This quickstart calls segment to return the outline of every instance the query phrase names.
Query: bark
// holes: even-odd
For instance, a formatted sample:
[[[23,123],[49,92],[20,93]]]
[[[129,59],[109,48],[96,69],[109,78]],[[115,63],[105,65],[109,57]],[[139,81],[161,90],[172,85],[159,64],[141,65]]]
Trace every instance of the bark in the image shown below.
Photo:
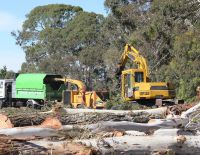
[[[6,136],[1,135],[0,138],[0,155],[4,155],[14,153],[12,154],[17,154],[18,152],[17,148],[21,146],[20,145],[16,143],[15,143],[12,141],[10,140],[12,139]]]
[[[1,135],[0,138],[0,155],[16,155],[21,154],[25,155],[34,154],[48,154],[48,149],[41,146],[36,145],[29,142],[28,143],[28,139],[24,140],[20,139],[16,139],[12,137]]]
[[[60,121],[63,125],[74,124],[91,124],[96,123],[100,121],[127,121],[144,123],[148,122],[151,118],[164,118],[166,114],[167,108],[163,108],[144,110],[134,110],[130,111],[114,110],[103,110],[83,109],[62,109],[59,111],[52,111],[40,113],[33,113],[31,114],[29,113],[21,115],[17,115],[9,116],[10,119],[12,123],[15,127],[24,126],[38,125],[42,123],[45,119],[46,118],[50,116],[56,116]]]

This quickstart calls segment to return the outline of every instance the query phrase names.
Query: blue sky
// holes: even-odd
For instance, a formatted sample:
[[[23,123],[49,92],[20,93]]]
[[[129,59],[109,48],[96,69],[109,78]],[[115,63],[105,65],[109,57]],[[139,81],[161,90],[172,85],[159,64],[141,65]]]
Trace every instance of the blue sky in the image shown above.
[[[18,0],[20,1],[12,0],[5,0],[7,1],[2,1],[0,7],[0,68],[1,68],[5,65],[7,66],[8,70],[12,70],[17,72],[21,68],[21,64],[25,61],[25,55],[23,51],[19,46],[15,44],[15,39],[11,36],[11,32],[21,28],[22,23],[25,19],[25,15],[29,13],[33,8],[40,5],[53,4],[68,4],[82,7],[85,11],[98,13],[106,15],[106,11],[103,4],[104,4],[104,0]]]

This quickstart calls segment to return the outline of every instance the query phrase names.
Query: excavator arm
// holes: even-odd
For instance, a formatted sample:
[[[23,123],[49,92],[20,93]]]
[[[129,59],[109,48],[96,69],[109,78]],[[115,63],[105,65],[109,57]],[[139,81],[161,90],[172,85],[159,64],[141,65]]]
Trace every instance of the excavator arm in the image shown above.
[[[121,75],[121,74],[124,69],[128,59],[129,59],[134,62],[134,63],[138,65],[137,66],[138,68],[136,69],[141,69],[145,71],[147,78],[149,78],[149,73],[147,63],[145,59],[142,55],[141,56],[138,50],[137,50],[132,46],[128,44],[126,44],[124,50],[124,51],[121,56],[120,60],[118,64],[118,69],[117,67],[116,75]]]

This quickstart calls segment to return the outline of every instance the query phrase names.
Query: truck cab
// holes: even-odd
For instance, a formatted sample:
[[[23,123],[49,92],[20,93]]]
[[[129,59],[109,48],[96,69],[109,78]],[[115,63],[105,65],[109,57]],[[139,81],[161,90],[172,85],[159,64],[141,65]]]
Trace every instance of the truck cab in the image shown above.
[[[15,91],[12,90],[15,90],[15,83],[13,79],[1,79],[0,82],[0,109],[3,106],[7,106],[7,104],[11,104],[12,100],[12,97],[16,96],[15,95]]]

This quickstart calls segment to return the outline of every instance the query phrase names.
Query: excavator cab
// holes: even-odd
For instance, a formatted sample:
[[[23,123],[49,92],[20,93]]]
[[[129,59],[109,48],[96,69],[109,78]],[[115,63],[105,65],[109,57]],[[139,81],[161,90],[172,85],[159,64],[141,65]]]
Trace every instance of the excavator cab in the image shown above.
[[[136,69],[127,69],[129,70],[122,71],[121,79],[122,81],[122,97],[126,100],[130,100],[135,99],[135,90],[136,92],[139,88],[138,86],[140,82],[141,83],[142,83],[146,82],[145,73],[144,71],[139,69],[140,70]]]

